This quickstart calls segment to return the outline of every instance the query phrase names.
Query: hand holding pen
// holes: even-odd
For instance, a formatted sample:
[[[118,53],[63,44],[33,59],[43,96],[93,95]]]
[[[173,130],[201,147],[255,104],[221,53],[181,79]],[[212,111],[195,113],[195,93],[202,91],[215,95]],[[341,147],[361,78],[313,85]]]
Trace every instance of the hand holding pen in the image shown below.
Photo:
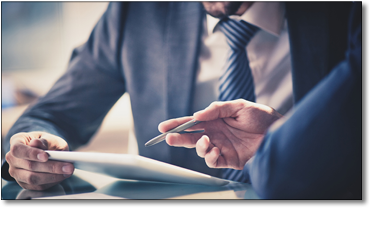
[[[200,133],[174,133],[169,131],[165,136],[167,144],[179,147],[196,148],[198,156],[205,158],[206,164],[212,168],[224,168],[243,169],[245,164],[256,152],[266,133],[268,128],[277,120],[283,116],[270,107],[240,99],[238,100],[223,102],[215,102],[205,109],[194,114],[193,117],[186,117],[168,120],[159,124],[159,132],[165,132],[181,124],[194,120],[201,121],[186,131],[205,130]]]

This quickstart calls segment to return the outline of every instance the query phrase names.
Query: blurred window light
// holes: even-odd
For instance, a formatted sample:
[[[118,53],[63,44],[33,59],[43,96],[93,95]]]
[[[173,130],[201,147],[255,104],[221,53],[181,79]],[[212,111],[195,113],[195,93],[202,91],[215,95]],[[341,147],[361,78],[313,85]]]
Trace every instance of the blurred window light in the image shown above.
[[[15,91],[14,85],[12,81],[8,79],[2,79],[2,94],[1,105],[2,109],[8,108],[16,105],[16,99],[14,95]]]
[[[63,28],[62,13],[62,2],[2,2],[2,71],[23,70],[38,69],[62,65],[60,61],[63,50],[63,38],[62,32]]]
[[[109,2],[1,2],[2,36],[2,108],[10,107],[23,104],[29,104],[33,99],[46,93],[54,83],[63,73],[67,66],[73,49],[83,44],[88,38],[93,28],[108,6]]]

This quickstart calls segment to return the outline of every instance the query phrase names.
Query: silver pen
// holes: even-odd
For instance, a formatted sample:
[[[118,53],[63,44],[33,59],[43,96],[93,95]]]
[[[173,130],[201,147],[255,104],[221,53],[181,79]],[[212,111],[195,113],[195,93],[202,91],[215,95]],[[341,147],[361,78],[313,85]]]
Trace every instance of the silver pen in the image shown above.
[[[146,143],[145,142],[145,147],[148,147],[154,145],[163,141],[164,140],[165,140],[167,134],[172,133],[178,133],[184,131],[189,128],[201,122],[202,121],[198,121],[194,119],[180,125],[175,128],[164,133],[150,140]]]

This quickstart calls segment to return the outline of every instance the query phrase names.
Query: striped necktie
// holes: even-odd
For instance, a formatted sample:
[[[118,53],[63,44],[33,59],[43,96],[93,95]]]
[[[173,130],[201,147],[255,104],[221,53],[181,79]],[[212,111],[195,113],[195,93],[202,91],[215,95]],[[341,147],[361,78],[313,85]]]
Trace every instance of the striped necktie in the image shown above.
[[[256,99],[254,91],[254,85],[251,71],[249,65],[249,63],[246,52],[246,47],[250,40],[258,30],[258,28],[242,20],[238,21],[226,18],[220,21],[220,29],[225,35],[230,48],[228,58],[224,68],[224,72],[219,81],[219,100],[224,101],[233,100],[241,98],[255,102]]]
[[[246,100],[254,102],[256,100],[252,75],[247,56],[246,47],[250,40],[260,28],[258,28],[242,20],[238,21],[226,18],[221,20],[219,24],[221,30],[225,35],[230,48],[228,59],[225,65],[223,74],[219,80],[219,101],[227,101],[242,98]],[[241,182],[250,183],[249,178],[244,175],[242,170],[226,169],[222,169],[222,177],[226,179],[233,180]]]

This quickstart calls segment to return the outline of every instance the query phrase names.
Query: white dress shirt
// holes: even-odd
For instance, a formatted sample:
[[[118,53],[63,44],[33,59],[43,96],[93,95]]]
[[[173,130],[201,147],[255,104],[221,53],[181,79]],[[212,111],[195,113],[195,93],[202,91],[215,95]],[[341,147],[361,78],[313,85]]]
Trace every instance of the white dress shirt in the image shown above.
[[[271,2],[255,2],[246,11],[242,16],[230,16],[231,19],[246,21],[260,28],[256,35],[252,38],[246,48],[254,83],[256,98],[256,102],[267,105],[275,109],[282,114],[286,113],[293,105],[292,90],[291,61],[287,25],[284,15],[285,11],[283,3]],[[199,59],[193,108],[194,112],[205,108],[212,102],[218,100],[219,92],[219,77],[223,74],[223,69],[229,49],[225,36],[220,30],[218,26],[219,19],[207,15],[205,20]]]

